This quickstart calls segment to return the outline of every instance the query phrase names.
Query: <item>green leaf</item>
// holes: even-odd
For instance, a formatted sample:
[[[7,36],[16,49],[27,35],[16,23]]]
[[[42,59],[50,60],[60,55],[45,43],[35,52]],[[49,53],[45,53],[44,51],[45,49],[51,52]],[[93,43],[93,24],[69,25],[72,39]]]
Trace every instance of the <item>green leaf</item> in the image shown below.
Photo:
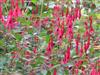
[[[50,35],[46,35],[46,42],[48,43],[50,39]]]
[[[33,2],[31,3],[36,3],[38,1],[36,0],[30,0]]]
[[[16,39],[19,41],[21,40],[22,36],[19,34],[15,34]]]
[[[67,75],[69,75],[69,71],[68,70],[64,70],[64,74]]]
[[[4,40],[0,40],[0,46],[3,46],[4,44]]]

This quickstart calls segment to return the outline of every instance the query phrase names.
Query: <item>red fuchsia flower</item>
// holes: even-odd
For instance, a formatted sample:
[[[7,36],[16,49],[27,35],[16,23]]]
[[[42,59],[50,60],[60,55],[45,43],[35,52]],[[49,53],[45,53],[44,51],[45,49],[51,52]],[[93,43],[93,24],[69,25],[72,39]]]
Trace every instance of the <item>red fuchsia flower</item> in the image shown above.
[[[86,43],[84,45],[85,53],[87,51],[90,45],[90,37],[88,37],[88,39]]]
[[[76,4],[80,4],[80,0],[76,0]]]
[[[40,27],[40,20],[37,20],[33,22],[33,26],[37,28]]]
[[[60,5],[55,5],[53,9],[53,15],[55,18],[59,16],[59,12],[61,9]]]
[[[11,0],[11,7],[14,7],[15,3],[14,0]]]
[[[90,26],[92,26],[92,22],[93,22],[92,16],[89,16]]]
[[[5,27],[9,29],[10,30],[14,27],[13,24],[12,17],[14,16],[12,15],[13,13],[12,9],[10,9],[9,12],[6,24],[5,23]]]
[[[33,53],[36,54],[37,52],[37,47],[34,47],[33,49]]]
[[[0,0],[0,4],[1,3],[4,1]]]
[[[83,37],[89,37],[90,35],[89,34],[88,23],[87,21],[86,23],[85,21],[84,26],[86,30],[84,33]]]
[[[49,18],[47,17],[42,20],[42,25],[44,25],[48,24],[49,20]]]
[[[59,33],[59,29],[60,23],[60,17],[56,17],[58,18],[56,19],[54,24],[55,24],[54,28],[55,26],[54,33],[56,35],[60,34]]]
[[[94,30],[92,24],[93,20],[91,15],[89,18],[90,24],[90,28],[89,32],[90,30],[90,34],[94,32]]]
[[[58,29],[58,40],[60,45],[61,45],[64,32],[64,26],[62,26],[62,27]]]
[[[86,75],[86,74],[85,70],[82,70],[82,75]]]
[[[98,75],[98,72],[97,71],[93,66],[90,72],[90,75]]]
[[[66,64],[70,59],[70,52],[71,48],[69,47],[68,46],[66,53],[65,53],[63,61],[61,61],[61,64]]]
[[[16,51],[12,51],[14,52],[11,52],[12,56],[13,59],[18,58],[18,53]]]
[[[57,71],[58,70],[54,69],[53,75],[57,75]]]
[[[81,9],[78,9],[78,15],[77,16],[79,20],[81,17]]]
[[[69,42],[73,39],[73,22],[72,24],[73,20],[72,22],[72,16],[70,15],[69,17],[69,21],[68,21],[66,34],[67,37]]]
[[[83,46],[81,44],[80,52],[79,56],[81,57],[83,53]]]
[[[22,15],[21,9],[20,9],[18,5],[18,1],[16,1],[16,6],[13,13],[13,16],[16,18]]]
[[[74,19],[80,19],[81,16],[81,12],[80,8],[75,8],[74,15]]]
[[[31,57],[31,53],[29,51],[25,51],[25,58],[29,59]]]
[[[77,37],[77,39],[75,39],[76,47],[76,53],[78,56],[79,52],[79,48],[78,50],[79,46],[80,34],[78,34]]]
[[[21,0],[22,5],[24,5],[24,0]]]
[[[57,26],[55,26],[54,34],[57,35],[58,35],[59,27]]]
[[[1,4],[0,6],[0,20],[3,19],[2,10]]]
[[[52,37],[51,37],[47,47],[46,49],[46,53],[47,55],[51,55],[52,51],[54,45]]]
[[[75,70],[75,75],[79,75],[78,74],[79,71],[77,67]]]
[[[7,0],[3,0],[3,1],[5,4]]]
[[[84,63],[82,62],[84,61],[80,60],[75,62],[75,66],[78,68],[79,67]]]
[[[88,22],[85,22],[84,25],[86,30],[88,30]]]
[[[0,19],[1,19],[3,14],[2,13],[2,6],[0,4]]]

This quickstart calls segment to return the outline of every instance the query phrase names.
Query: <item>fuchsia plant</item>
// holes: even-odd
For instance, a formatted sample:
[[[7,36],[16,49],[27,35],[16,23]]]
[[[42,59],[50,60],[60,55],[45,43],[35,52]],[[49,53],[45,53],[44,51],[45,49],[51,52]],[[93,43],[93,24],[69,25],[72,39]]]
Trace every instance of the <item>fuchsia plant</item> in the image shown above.
[[[20,7],[22,6],[24,8],[25,6],[25,0],[10,0],[10,7],[11,8],[7,9],[7,17],[5,20],[5,16],[3,12],[3,4],[8,2],[6,1],[8,0],[0,0],[0,21],[4,26],[4,27],[7,31],[7,33],[10,33],[16,37],[13,38],[17,39],[12,43],[16,45],[15,46],[16,50],[9,52],[12,58],[10,59],[14,60],[10,62],[18,62],[24,65],[25,65],[23,70],[25,70],[28,72],[27,75],[29,74],[34,75],[43,75],[40,73],[42,73],[46,71],[50,71],[54,72],[51,74],[56,75],[60,74],[59,73],[59,67],[61,67],[60,70],[65,73],[61,73],[67,75],[79,75],[80,72],[80,75],[100,75],[99,68],[96,66],[98,62],[97,61],[93,62],[90,61],[94,60],[89,58],[93,57],[89,55],[90,49],[92,45],[93,39],[92,35],[96,33],[95,32],[93,24],[93,16],[89,15],[88,17],[84,17],[88,19],[85,19],[85,21],[81,22],[84,30],[84,32],[78,32],[80,27],[81,27],[81,24],[78,25],[75,23],[81,21],[84,16],[82,15],[81,10],[80,4],[81,4],[80,0],[76,0],[75,7],[72,6],[72,7],[67,6],[67,8],[59,4],[55,4],[54,8],[49,10],[52,10],[52,13],[50,19],[47,15],[45,18],[42,18],[43,15],[40,15],[43,11],[42,5],[39,5],[37,2],[35,5],[35,9],[28,9],[28,6],[24,9],[23,9]],[[66,71],[65,67],[67,67],[68,72],[67,74],[63,71]],[[32,1],[31,3],[30,1],[26,3],[30,3],[28,5],[32,5]],[[24,20],[25,24],[23,25],[21,25],[23,21]],[[35,16],[39,15],[39,19]],[[21,18],[22,20],[22,22],[18,20]],[[93,65],[91,66],[92,62],[93,64],[94,62],[95,66]],[[31,18],[30,16],[28,13],[31,13]],[[85,66],[83,65],[86,63],[87,63]],[[31,69],[26,69],[29,67]],[[34,0],[32,0],[33,2],[34,5]],[[41,13],[40,10],[40,6],[41,8]],[[69,4],[71,3],[73,2],[69,2]],[[72,64],[71,66],[68,64]],[[21,6],[19,4],[21,3],[21,5]],[[17,25],[20,24],[20,26]],[[9,42],[8,46],[10,44]],[[66,11],[63,10],[65,9]],[[25,16],[27,15],[28,17]],[[13,31],[16,30],[15,32]],[[75,51],[75,55],[74,53]],[[87,70],[88,68],[88,72]]]

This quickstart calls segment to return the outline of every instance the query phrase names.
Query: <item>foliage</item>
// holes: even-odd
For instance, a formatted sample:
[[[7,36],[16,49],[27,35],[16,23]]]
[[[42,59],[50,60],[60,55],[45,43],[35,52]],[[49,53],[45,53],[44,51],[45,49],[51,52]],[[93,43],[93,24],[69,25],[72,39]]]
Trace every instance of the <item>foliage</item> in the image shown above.
[[[99,26],[100,15],[98,10],[100,1],[96,0],[14,0],[1,0],[0,3],[0,75],[52,75],[100,75],[100,24]]]

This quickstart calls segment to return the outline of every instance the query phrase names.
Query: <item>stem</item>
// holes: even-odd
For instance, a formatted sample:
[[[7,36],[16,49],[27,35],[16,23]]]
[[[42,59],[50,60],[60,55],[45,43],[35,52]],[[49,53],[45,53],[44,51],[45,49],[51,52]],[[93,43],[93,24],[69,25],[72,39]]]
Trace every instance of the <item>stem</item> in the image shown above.
[[[41,10],[40,17],[42,17],[43,5],[44,0],[42,0],[41,5]]]

